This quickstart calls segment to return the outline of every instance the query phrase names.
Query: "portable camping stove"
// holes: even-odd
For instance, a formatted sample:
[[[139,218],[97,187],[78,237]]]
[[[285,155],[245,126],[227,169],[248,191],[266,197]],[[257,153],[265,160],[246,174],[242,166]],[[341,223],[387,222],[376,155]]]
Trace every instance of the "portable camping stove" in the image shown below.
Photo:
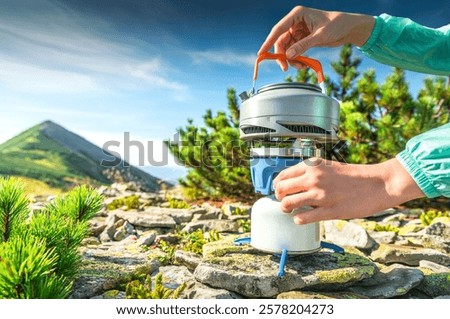
[[[280,202],[274,197],[272,183],[277,174],[286,168],[295,165],[312,157],[325,158],[325,148],[328,144],[336,141],[339,121],[339,102],[325,94],[322,69],[320,62],[306,57],[298,57],[294,59],[312,68],[317,72],[319,85],[300,83],[283,83],[268,85],[255,91],[255,84],[259,63],[265,59],[286,59],[285,55],[266,53],[256,58],[253,89],[240,95],[242,102],[240,113],[240,138],[251,143],[250,160],[252,181],[256,191],[266,196],[255,202],[252,208],[251,225],[251,237],[236,239],[235,245],[250,244],[259,250],[280,255],[280,266],[278,275],[283,276],[288,254],[292,255],[309,254],[326,247],[340,253],[344,251],[341,247],[320,241],[320,223],[301,225],[294,224],[293,216],[304,210],[312,209],[309,207],[304,207],[287,214],[281,211]]]

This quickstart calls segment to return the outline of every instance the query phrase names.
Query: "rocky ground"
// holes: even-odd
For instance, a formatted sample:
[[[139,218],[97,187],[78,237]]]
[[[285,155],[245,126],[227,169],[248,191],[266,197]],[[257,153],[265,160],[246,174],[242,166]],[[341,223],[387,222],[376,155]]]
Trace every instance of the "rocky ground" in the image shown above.
[[[284,277],[278,278],[278,257],[255,250],[250,245],[238,246],[232,245],[235,238],[248,236],[251,206],[237,203],[225,203],[219,208],[207,203],[187,208],[168,208],[176,206],[184,207],[184,203],[173,199],[177,194],[139,192],[130,185],[116,185],[98,190],[105,196],[105,208],[92,220],[91,227],[92,235],[86,239],[82,248],[82,270],[75,284],[71,298],[124,298],[127,283],[146,274],[153,276],[162,272],[165,287],[173,289],[186,282],[186,287],[181,294],[182,298],[421,298],[450,298],[450,217],[429,218],[430,225],[425,225],[419,217],[423,211],[419,209],[388,210],[368,219],[327,221],[322,223],[322,239],[344,247],[346,252],[341,255],[324,249],[317,253],[289,258]],[[132,202],[116,209],[111,209],[126,197]],[[192,240],[193,231],[197,237]]]

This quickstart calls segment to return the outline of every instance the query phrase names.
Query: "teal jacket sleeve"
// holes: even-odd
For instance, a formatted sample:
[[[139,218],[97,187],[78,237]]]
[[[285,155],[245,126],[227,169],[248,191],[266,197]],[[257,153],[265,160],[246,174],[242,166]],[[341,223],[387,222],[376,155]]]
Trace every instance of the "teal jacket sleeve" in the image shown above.
[[[438,75],[450,75],[450,25],[438,29],[434,29],[423,26],[409,19],[405,18],[394,17],[386,14],[375,17],[376,20],[375,25],[370,37],[360,49],[365,55],[379,62],[404,69],[419,72]]]
[[[430,198],[441,196],[450,197],[450,123],[416,136],[407,142],[406,148],[396,156],[396,157],[409,173],[426,196]]]

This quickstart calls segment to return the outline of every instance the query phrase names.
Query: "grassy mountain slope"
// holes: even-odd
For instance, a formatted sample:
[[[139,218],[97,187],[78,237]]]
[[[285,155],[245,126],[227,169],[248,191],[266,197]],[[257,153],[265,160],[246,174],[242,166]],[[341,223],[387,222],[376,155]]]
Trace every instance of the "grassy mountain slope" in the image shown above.
[[[49,185],[61,188],[80,183],[97,184],[109,184],[115,181],[110,174],[106,174],[107,168],[100,165],[102,159],[108,159],[107,154],[100,148],[81,137],[50,121],[46,121],[27,130],[15,137],[0,145],[0,175],[22,176],[42,181]],[[120,173],[120,182],[137,180],[146,185],[146,189],[153,190],[159,189],[160,181],[156,178],[134,167],[126,167],[120,165],[116,168]]]

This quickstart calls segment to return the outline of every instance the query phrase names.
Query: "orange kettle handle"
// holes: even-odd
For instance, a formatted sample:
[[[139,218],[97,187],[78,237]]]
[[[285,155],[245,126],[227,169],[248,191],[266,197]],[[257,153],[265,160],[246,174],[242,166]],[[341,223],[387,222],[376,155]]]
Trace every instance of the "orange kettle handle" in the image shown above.
[[[296,61],[301,63],[309,67],[315,71],[317,75],[318,81],[319,83],[323,83],[324,81],[323,71],[321,63],[317,60],[308,57],[300,56],[290,59],[287,58],[285,54],[281,54],[266,52],[264,52],[257,57],[254,67],[253,80],[256,81],[258,74],[258,69],[259,63],[263,60],[283,60],[287,62],[290,61]]]

